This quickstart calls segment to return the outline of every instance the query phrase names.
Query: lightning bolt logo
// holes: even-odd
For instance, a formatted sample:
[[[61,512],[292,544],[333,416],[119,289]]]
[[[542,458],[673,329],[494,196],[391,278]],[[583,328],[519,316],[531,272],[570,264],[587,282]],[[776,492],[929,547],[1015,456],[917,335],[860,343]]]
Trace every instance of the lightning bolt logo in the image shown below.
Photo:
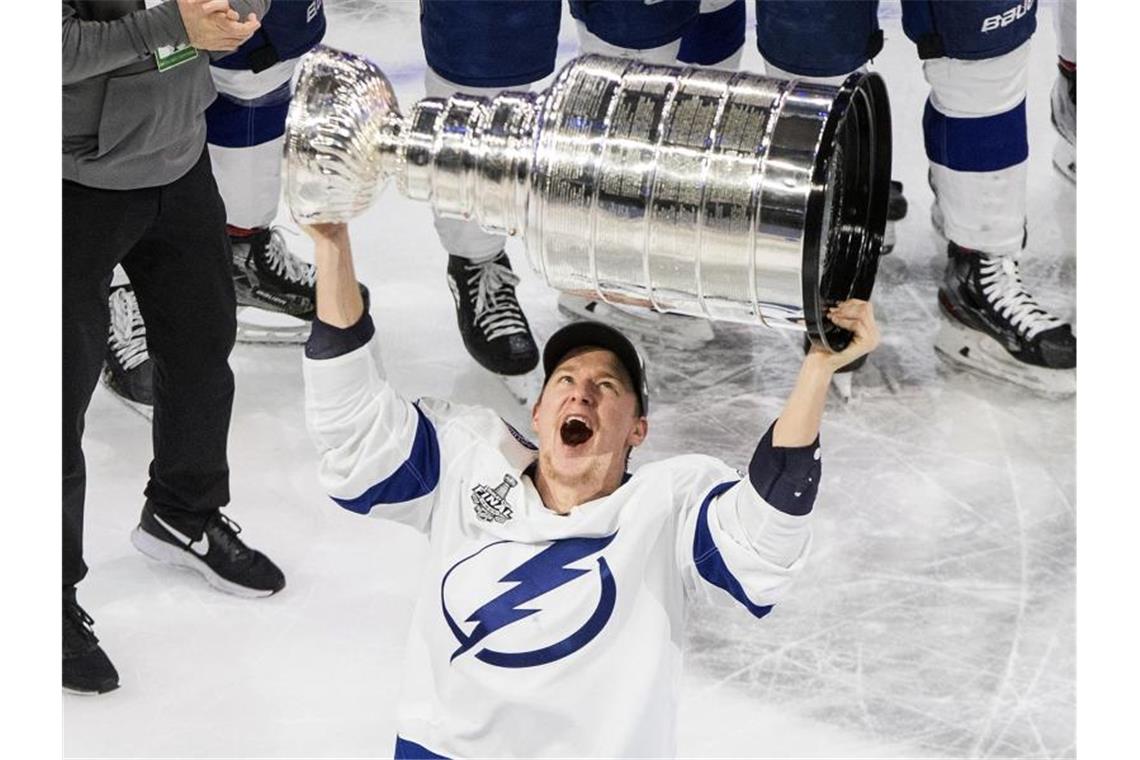
[[[531,600],[593,571],[567,567],[605,549],[616,537],[616,533],[600,538],[575,538],[555,540],[546,548],[499,579],[499,583],[513,583],[512,587],[476,609],[464,621],[476,624],[470,635],[465,634],[449,612],[443,598],[443,590],[450,575],[464,563],[492,547],[510,542],[502,541],[491,544],[457,563],[445,574],[441,586],[441,602],[446,622],[460,644],[451,656],[451,661],[476,647],[490,634],[540,611],[525,604]],[[564,657],[585,645],[599,633],[611,615],[616,597],[616,584],[604,557],[598,557],[597,565],[601,588],[598,604],[586,622],[566,639],[538,649],[525,652],[498,652],[484,648],[475,654],[476,659],[502,667],[525,667],[543,664]]]

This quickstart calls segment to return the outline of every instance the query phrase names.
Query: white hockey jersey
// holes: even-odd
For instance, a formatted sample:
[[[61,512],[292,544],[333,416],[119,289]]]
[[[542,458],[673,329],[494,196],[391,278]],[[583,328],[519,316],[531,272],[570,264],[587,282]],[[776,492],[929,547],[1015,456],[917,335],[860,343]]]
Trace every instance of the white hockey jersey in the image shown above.
[[[676,719],[686,607],[696,594],[713,594],[763,617],[802,565],[810,544],[809,515],[787,515],[764,502],[747,479],[717,459],[691,454],[644,465],[611,495],[580,505],[563,517],[544,506],[528,471],[538,456],[534,446],[489,409],[425,400],[413,404],[401,398],[384,380],[377,341],[373,336],[368,344],[334,358],[304,360],[308,425],[321,454],[320,477],[331,498],[348,510],[411,525],[429,537],[429,568],[421,583],[406,653],[396,756],[434,757],[669,756],[676,753]]]

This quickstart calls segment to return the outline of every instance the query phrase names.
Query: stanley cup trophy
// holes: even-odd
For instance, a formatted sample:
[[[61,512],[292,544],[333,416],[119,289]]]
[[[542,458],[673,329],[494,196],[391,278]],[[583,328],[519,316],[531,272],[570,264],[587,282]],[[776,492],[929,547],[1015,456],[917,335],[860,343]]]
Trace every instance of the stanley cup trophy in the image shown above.
[[[847,298],[870,298],[885,226],[891,164],[890,113],[885,86],[878,74],[854,74],[838,87],[767,78],[747,73],[664,66],[590,55],[569,62],[544,93],[506,92],[491,99],[464,95],[420,100],[403,116],[386,76],[368,59],[320,46],[305,57],[288,118],[286,141],[286,194],[294,216],[302,223],[344,221],[366,210],[381,184],[392,177],[403,196],[428,201],[440,216],[475,220],[484,230],[523,237],[530,264],[554,288],[585,297],[708,318],[803,331],[829,350],[842,350],[851,334],[826,320],[826,308]]]

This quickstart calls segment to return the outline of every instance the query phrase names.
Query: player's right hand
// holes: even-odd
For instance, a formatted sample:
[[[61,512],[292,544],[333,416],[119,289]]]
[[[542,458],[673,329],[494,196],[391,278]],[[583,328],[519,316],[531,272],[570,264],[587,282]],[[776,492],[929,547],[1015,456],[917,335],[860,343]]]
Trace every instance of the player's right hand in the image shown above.
[[[231,8],[227,0],[177,0],[179,11],[191,45],[197,49],[208,51],[234,51],[260,28],[260,23],[255,14],[250,13],[246,20],[242,21],[238,13]]]

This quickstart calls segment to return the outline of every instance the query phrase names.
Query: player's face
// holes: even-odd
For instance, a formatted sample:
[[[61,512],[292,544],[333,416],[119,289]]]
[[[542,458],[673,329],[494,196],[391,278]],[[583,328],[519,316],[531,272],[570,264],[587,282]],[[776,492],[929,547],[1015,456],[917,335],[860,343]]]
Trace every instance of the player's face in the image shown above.
[[[555,473],[564,477],[584,476],[593,471],[607,473],[617,469],[623,473],[628,448],[641,444],[647,432],[647,419],[639,415],[637,397],[626,369],[612,352],[600,348],[584,347],[571,352],[552,372],[532,413],[532,421],[538,437],[543,466],[553,467]]]

